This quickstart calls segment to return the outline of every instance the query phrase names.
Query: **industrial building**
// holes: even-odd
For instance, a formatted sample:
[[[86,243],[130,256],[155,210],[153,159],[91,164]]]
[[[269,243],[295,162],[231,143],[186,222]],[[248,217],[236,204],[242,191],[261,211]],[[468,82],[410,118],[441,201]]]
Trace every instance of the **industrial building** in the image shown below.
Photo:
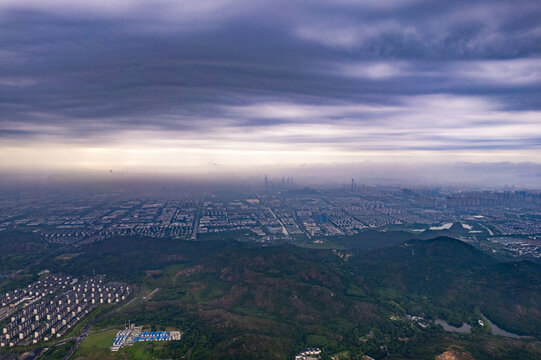
[[[114,339],[111,347],[111,351],[118,351],[121,347],[132,346],[135,342],[158,341],[175,341],[181,339],[181,331],[144,331],[142,326],[137,327],[132,324],[129,328],[122,330],[118,332]]]

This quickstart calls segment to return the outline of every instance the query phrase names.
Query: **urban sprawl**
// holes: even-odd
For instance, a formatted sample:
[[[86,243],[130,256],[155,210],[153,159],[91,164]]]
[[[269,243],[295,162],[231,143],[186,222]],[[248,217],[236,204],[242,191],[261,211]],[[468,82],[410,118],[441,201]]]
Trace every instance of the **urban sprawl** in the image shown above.
[[[541,204],[541,192],[529,191],[463,191],[439,189],[414,189],[385,186],[372,187],[358,184],[353,180],[342,188],[314,190],[295,186],[291,179],[274,184],[267,180],[261,189],[242,192],[193,192],[153,198],[140,198],[119,193],[65,196],[43,196],[38,203],[33,196],[0,199],[0,231],[21,229],[38,233],[46,242],[70,244],[76,246],[99,241],[115,235],[138,235],[162,238],[167,237],[190,240],[207,238],[224,231],[243,231],[242,240],[273,244],[286,241],[323,242],[331,237],[352,235],[369,230],[406,230],[415,233],[448,229],[457,222],[464,228],[459,237],[466,241],[483,239],[482,246],[514,256],[541,256],[539,238],[541,234],[540,208]]]

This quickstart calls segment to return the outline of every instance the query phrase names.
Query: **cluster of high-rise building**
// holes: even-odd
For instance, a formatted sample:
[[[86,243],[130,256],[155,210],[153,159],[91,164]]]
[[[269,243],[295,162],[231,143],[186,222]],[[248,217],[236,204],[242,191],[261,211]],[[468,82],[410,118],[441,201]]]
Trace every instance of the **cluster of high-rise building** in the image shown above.
[[[25,287],[8,292],[0,297],[1,306],[0,315],[0,321],[3,325],[0,340],[0,347],[12,347],[18,345],[28,345],[61,337],[100,304],[118,303],[125,300],[129,295],[131,291],[130,287],[124,284],[105,283],[104,276],[97,276],[81,282],[68,276],[49,275],[44,278]]]
[[[503,206],[518,205],[541,205],[541,193],[533,191],[462,191],[454,192],[449,194],[431,191],[424,189],[419,189],[415,190],[409,189],[403,189],[403,194],[408,195],[413,195],[415,199],[420,205],[430,207],[453,208]]]

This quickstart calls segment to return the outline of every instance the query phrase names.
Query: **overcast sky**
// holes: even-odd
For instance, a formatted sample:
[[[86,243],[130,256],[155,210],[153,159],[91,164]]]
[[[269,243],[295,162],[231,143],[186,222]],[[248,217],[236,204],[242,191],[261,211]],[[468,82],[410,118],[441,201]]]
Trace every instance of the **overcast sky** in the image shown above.
[[[5,169],[94,169],[197,171],[212,165],[226,169],[251,166],[378,162],[541,162],[541,10],[540,1],[524,1],[296,0],[156,0],[1,0],[0,5],[0,165]]]

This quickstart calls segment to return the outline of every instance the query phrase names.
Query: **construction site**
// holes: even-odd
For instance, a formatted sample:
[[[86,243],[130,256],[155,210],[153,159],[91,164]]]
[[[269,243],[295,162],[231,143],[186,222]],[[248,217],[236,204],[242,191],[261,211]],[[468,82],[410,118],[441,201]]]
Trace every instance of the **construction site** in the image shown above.
[[[143,326],[136,326],[133,324],[127,327],[126,329],[118,331],[117,335],[116,335],[110,348],[111,351],[117,351],[124,347],[131,346],[137,342],[158,341],[177,341],[181,339],[182,332],[178,331],[143,331]]]

